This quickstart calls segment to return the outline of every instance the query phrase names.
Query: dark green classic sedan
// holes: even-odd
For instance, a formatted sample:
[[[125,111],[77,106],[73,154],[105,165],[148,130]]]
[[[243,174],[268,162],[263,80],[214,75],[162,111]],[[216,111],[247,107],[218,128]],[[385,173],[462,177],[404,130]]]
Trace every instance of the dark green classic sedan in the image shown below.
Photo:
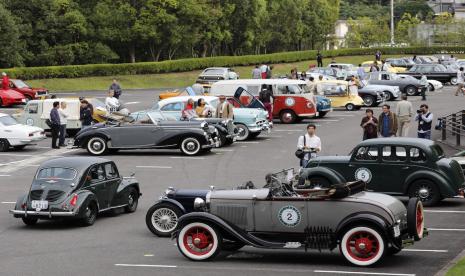
[[[460,166],[457,161],[445,157],[442,148],[431,140],[412,138],[379,138],[364,141],[357,145],[348,156],[323,156],[311,160],[306,167],[313,168],[307,182],[313,188],[328,187],[332,184],[341,183],[356,180],[366,181],[368,190],[394,195],[406,195],[420,198],[426,206],[436,205],[441,199],[464,195],[465,180]]]

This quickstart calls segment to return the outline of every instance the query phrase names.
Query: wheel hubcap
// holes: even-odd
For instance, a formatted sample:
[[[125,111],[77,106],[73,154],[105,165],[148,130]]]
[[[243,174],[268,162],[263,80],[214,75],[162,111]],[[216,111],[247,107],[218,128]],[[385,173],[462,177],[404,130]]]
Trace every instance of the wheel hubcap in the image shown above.
[[[92,144],[92,148],[96,151],[100,151],[102,148],[102,144],[99,142],[95,142]]]
[[[171,210],[167,208],[160,208],[153,213],[152,218],[152,223],[155,228],[156,229],[161,232],[168,232],[174,229],[177,225],[177,220],[178,220],[177,216],[174,211]]]
[[[184,235],[183,240],[183,244],[186,249],[191,253],[195,255],[204,255],[210,252],[214,244],[213,235],[206,229],[202,227],[193,227],[187,231]]]
[[[186,148],[191,151],[195,149],[196,147],[195,143],[193,142],[189,142],[188,144],[187,142]]]
[[[370,233],[366,232],[356,232],[350,236],[350,237],[347,241],[347,249],[351,257],[355,259],[363,261],[367,261],[373,258],[377,255],[379,250],[379,246],[377,238]]]
[[[424,200],[429,198],[430,196],[430,190],[428,189],[429,188],[424,186],[420,188],[418,192],[418,196],[422,199]]]

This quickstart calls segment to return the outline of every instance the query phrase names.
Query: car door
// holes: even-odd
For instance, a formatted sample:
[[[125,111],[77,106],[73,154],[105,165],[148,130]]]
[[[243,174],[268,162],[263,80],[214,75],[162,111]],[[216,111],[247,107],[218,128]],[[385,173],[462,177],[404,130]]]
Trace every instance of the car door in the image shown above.
[[[138,121],[133,124],[128,124],[110,128],[103,130],[108,133],[111,138],[111,142],[113,147],[122,148],[149,148],[155,146],[154,132],[156,132],[159,127],[155,125],[150,121]]]
[[[304,198],[282,197],[272,199],[256,201],[254,207],[255,227],[255,231],[262,232],[300,233],[304,233],[308,225],[308,215],[306,205]]]
[[[105,172],[102,164],[96,164],[91,167],[86,177],[85,181],[85,188],[96,195],[100,210],[108,208],[109,206],[108,190],[107,181],[105,177]]]
[[[408,163],[407,153],[407,149],[403,146],[393,145],[383,145],[381,152],[381,158],[382,174],[384,177],[379,183],[379,191],[392,194],[402,194],[403,192],[402,188],[405,180],[404,176],[408,175],[412,168]]]
[[[122,180],[114,163],[112,163],[114,162],[104,163],[105,177],[107,181],[106,185],[108,201],[110,205],[110,206],[114,206],[124,204],[124,202],[119,202],[115,201],[115,199],[118,187],[121,181]]]
[[[383,181],[385,175],[383,175],[383,169],[380,162],[379,153],[379,147],[376,145],[368,145],[366,146],[361,146],[355,149],[352,155],[348,165],[345,169],[341,168],[347,181],[361,180],[367,183],[367,190],[380,191],[380,187],[379,183]]]

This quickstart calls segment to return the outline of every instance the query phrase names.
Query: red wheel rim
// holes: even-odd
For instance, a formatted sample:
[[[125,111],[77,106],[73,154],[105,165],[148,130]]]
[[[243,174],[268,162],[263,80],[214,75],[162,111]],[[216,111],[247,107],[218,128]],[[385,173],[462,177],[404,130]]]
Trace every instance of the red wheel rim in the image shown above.
[[[380,248],[379,242],[376,236],[369,232],[365,231],[359,231],[354,233],[347,239],[346,246],[347,251],[352,258],[361,261],[369,261],[377,256]]]
[[[422,207],[420,203],[417,204],[416,213],[416,226],[417,234],[420,236],[423,230],[423,222],[424,220]]]
[[[214,238],[212,233],[207,229],[203,227],[199,226],[194,226],[187,230],[184,235],[183,240],[183,245],[189,253],[199,256],[201,256],[209,253],[214,245]]]

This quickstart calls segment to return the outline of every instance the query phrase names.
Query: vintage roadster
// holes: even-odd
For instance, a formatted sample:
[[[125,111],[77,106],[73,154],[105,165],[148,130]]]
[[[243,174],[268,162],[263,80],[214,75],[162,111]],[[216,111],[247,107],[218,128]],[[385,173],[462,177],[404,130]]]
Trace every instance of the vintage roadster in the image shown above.
[[[141,195],[139,185],[136,179],[132,177],[127,178],[121,177],[114,162],[106,159],[87,157],[65,157],[52,159],[43,163],[39,167],[28,192],[18,198],[14,209],[9,211],[15,218],[21,218],[26,225],[35,225],[39,219],[59,219],[63,218],[78,219],[85,227],[94,224],[98,213],[121,208],[130,213],[135,212],[138,205],[138,200]]]
[[[174,236],[179,250],[186,258],[196,261],[211,259],[222,250],[237,250],[246,245],[259,248],[278,249],[327,249],[332,250],[339,246],[340,251],[347,261],[358,266],[367,266],[377,263],[383,256],[400,252],[403,247],[423,238],[427,231],[424,227],[423,204],[416,198],[410,199],[407,208],[397,199],[388,195],[366,192],[364,181],[359,181],[335,185],[327,189],[307,189],[306,179],[311,169],[304,169],[299,176],[293,177],[293,170],[289,169],[278,173],[267,175],[265,188],[256,188],[250,182],[236,190],[210,190],[205,199],[195,198],[193,207],[198,211],[185,214],[179,218]]]

